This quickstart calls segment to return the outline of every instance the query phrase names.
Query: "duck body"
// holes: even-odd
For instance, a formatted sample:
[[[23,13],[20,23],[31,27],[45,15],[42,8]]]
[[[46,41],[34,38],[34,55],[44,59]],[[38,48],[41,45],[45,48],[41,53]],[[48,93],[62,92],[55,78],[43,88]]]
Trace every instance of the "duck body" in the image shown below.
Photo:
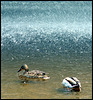
[[[29,81],[33,79],[44,80],[50,79],[51,78],[47,75],[48,74],[43,71],[37,70],[35,70],[29,71],[28,67],[25,63],[24,65],[22,65],[19,71],[18,70],[18,76],[20,80],[25,81]],[[21,74],[19,73],[21,70],[26,70]]]
[[[63,87],[68,89],[72,91],[72,90],[75,91],[79,91],[77,92],[81,91],[81,84],[79,80],[75,77],[65,77],[67,78],[63,79],[62,83]]]

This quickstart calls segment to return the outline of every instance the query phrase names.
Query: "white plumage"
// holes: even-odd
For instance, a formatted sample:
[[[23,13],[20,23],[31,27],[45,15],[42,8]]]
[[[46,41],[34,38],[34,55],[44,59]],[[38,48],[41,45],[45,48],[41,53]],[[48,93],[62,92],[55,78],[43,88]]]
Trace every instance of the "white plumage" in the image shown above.
[[[76,91],[81,91],[81,84],[79,80],[75,77],[65,77],[67,78],[63,79],[62,84],[64,88],[70,89]]]

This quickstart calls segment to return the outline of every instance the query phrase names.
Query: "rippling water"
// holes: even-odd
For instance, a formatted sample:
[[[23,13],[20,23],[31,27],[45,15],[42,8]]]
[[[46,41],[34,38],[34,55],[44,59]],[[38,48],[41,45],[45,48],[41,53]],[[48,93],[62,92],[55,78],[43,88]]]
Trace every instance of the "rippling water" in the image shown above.
[[[92,2],[90,1],[2,1],[1,4],[1,97],[6,99],[9,98],[14,99],[31,98],[29,99],[38,98],[54,98],[58,99],[60,98],[65,99],[72,98],[84,98],[82,99],[92,98]],[[36,69],[48,72],[51,79],[47,81],[34,81],[24,84],[19,80],[17,76],[17,72],[20,67],[20,66],[25,63],[30,67],[28,68],[32,70]],[[69,92],[63,90],[61,83],[63,79],[68,76],[73,76],[77,77],[80,81],[82,85],[82,91],[81,93]]]

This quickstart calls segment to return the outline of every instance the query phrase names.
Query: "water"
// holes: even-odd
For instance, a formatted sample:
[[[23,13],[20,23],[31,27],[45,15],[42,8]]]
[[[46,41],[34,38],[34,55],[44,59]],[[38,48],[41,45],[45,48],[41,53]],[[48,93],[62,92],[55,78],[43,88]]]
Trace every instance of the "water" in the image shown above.
[[[24,99],[22,98],[29,99],[40,99],[44,98],[47,99],[55,98],[58,99],[85,99],[92,98],[92,2],[90,1],[2,1],[1,4],[1,98],[8,99]],[[38,69],[49,73],[50,79],[51,80],[43,81],[35,81],[29,82],[25,84],[20,81],[17,76],[17,72],[22,64],[24,64],[25,63],[28,65],[30,70]],[[77,77],[80,81],[82,86],[82,90],[80,93],[74,92],[70,92],[63,90],[61,83],[63,79],[68,76],[72,76]]]

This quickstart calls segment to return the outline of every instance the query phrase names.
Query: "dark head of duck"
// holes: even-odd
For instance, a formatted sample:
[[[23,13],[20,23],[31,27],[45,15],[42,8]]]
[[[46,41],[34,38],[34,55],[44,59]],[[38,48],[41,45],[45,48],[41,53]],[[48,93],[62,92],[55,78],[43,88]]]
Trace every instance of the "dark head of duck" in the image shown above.
[[[27,65],[25,64],[23,65],[22,65],[20,69],[17,71],[19,72],[23,70],[25,70],[27,73],[29,70],[29,69]]]
[[[76,92],[77,92],[81,91],[81,87],[79,85],[79,84],[75,86],[73,86],[72,90]]]

